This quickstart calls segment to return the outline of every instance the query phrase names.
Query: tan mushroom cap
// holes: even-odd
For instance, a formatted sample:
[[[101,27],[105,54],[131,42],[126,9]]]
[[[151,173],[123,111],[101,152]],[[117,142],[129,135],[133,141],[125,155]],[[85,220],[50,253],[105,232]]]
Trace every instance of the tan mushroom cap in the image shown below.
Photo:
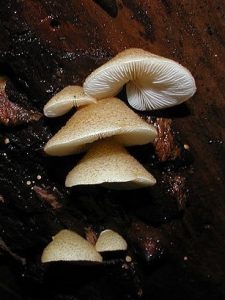
[[[126,146],[139,145],[146,144],[153,141],[157,135],[157,131],[153,126],[148,124],[143,120],[124,103],[120,100],[116,98],[108,98],[93,104],[88,105],[77,111],[65,125],[49,140],[44,149],[47,154],[57,156],[63,156],[81,152],[89,148],[91,143],[100,139],[115,136],[115,139]]]
[[[123,237],[121,235],[114,231],[109,229],[107,229],[101,232],[97,241],[95,247],[98,252],[117,251],[123,251],[127,250],[127,243]]]
[[[44,107],[44,115],[48,117],[56,117],[64,115],[74,107],[78,107],[97,102],[94,98],[90,96],[85,94],[83,88],[80,86],[75,86],[77,85],[73,86],[68,86],[63,89],[51,98]]]
[[[127,98],[131,106],[138,110],[148,110],[165,108],[179,104],[189,99],[195,93],[196,89],[195,81],[192,75],[185,67],[174,61],[137,48],[133,48],[122,51],[112,59],[91,73],[86,79],[83,86],[86,93],[98,99],[102,99],[108,97],[116,96],[121,89],[126,83]]]
[[[53,237],[53,241],[48,244],[44,250],[41,259],[42,263],[54,261],[83,261],[98,262],[102,262],[102,258],[100,254],[95,250],[95,247],[78,234],[69,230],[62,230]]]
[[[132,157],[122,145],[117,143],[111,139],[107,139],[94,143],[86,154],[76,166],[67,174],[65,185],[69,187],[80,185],[90,185],[101,184],[107,188],[116,189],[133,189],[142,188],[154,185],[156,183],[156,179],[133,157]]]

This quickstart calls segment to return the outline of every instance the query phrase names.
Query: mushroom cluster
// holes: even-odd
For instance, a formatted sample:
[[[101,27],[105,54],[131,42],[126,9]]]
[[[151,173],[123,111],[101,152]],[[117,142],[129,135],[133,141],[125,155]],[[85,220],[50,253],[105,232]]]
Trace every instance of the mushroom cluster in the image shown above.
[[[141,145],[152,142],[155,138],[157,133],[155,128],[144,121],[123,102],[117,98],[107,98],[92,104],[87,105],[77,111],[71,118],[48,142],[45,147],[45,152],[50,155],[59,156],[69,155],[79,153],[88,150],[87,154],[83,158],[68,175],[65,183],[67,187],[82,185],[101,184],[108,187],[116,189],[128,189],[139,188],[152,185],[156,183],[155,178],[135,159],[127,152],[124,146]]]
[[[194,79],[188,70],[176,62],[150,53],[141,49],[129,49],[122,52],[96,70],[87,77],[82,88],[78,86],[68,86],[53,97],[44,107],[44,114],[48,117],[54,117],[63,115],[73,107],[79,108],[66,124],[49,140],[44,149],[48,155],[59,156],[70,155],[87,151],[86,155],[69,173],[66,178],[65,185],[69,187],[80,185],[100,184],[113,189],[135,189],[154,185],[156,180],[140,163],[129,154],[125,147],[129,146],[146,144],[154,141],[157,135],[157,131],[154,127],[143,120],[121,100],[115,97],[124,85],[126,85],[127,97],[131,106],[139,110],[158,109],[176,105],[190,98],[196,90]]]
[[[93,245],[81,236],[75,232],[67,229],[63,229],[54,236],[52,237],[52,241],[47,245],[43,251],[41,258],[41,262],[44,263],[62,261],[67,261],[69,262],[74,261],[79,262],[98,263],[102,263],[103,259],[100,253],[108,252],[127,251],[127,244],[124,238],[119,234],[111,229],[107,229],[101,232],[97,241],[95,245]]]
[[[64,229],[59,232],[52,238],[53,240],[47,245],[42,254],[41,261],[44,263],[54,261],[81,261],[98,262],[102,262],[102,258],[100,254],[96,251],[94,246],[82,237],[76,233],[72,231]]]

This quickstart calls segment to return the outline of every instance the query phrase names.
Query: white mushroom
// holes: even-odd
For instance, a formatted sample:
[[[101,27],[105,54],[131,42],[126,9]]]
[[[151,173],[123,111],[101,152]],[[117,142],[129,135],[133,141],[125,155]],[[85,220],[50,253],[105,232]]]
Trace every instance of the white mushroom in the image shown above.
[[[123,102],[116,98],[110,98],[99,101],[95,104],[91,104],[82,108],[83,109],[77,111],[65,125],[49,140],[44,149],[48,155],[63,156],[81,152],[89,148],[91,143],[100,139],[114,136],[115,140],[126,146],[141,145],[149,143],[153,141],[157,135],[157,131],[153,126],[148,124],[143,120]]]
[[[90,74],[86,79],[83,86],[86,93],[97,99],[101,99],[117,95],[125,83],[126,87],[128,101],[131,106],[138,110],[148,110],[165,108],[177,105],[187,100],[195,93],[196,89],[195,81],[192,75],[185,67],[174,61],[148,52],[141,49],[131,48],[120,53]]]
[[[44,250],[41,259],[43,263],[55,261],[81,261],[98,262],[102,262],[102,258],[100,254],[95,250],[95,247],[78,234],[69,230],[62,230],[53,237],[53,241],[48,244]]]
[[[93,144],[81,161],[70,171],[66,178],[65,186],[70,187],[80,185],[88,185],[101,184],[106,187],[113,189],[136,189],[154,185],[156,181],[154,177],[133,157],[129,154],[125,148],[111,139],[104,139],[106,140],[99,141]]]
[[[117,251],[123,251],[127,250],[127,243],[123,237],[121,235],[114,231],[109,229],[107,229],[101,232],[97,241],[95,247],[98,252]]]
[[[47,103],[44,107],[44,115],[48,117],[56,117],[61,116],[68,112],[69,111],[74,107],[78,107],[97,102],[94,98],[90,96],[85,94],[82,87],[80,86],[68,86],[53,96]]]

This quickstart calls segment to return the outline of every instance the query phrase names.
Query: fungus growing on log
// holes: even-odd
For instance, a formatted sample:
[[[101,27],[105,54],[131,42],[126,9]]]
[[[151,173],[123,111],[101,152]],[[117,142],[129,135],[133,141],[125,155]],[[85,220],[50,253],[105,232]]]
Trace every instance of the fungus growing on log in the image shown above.
[[[187,100],[192,97],[196,90],[195,80],[189,71],[185,67],[174,61],[151,53],[138,48],[131,48],[121,52],[109,61],[101,66],[90,74],[86,79],[83,86],[85,93],[97,99],[101,99],[116,96],[125,84],[126,86],[127,98],[130,105],[137,110],[153,110],[165,108],[177,105]]]
[[[84,261],[95,262],[102,262],[102,258],[100,254],[96,251],[94,246],[82,237],[76,233],[69,230],[62,230],[54,236],[52,241],[48,244],[44,250],[42,255],[41,260],[44,263],[55,261],[75,261],[80,262]]]
[[[47,154],[55,156],[64,156],[77,153],[82,152],[88,149],[92,143],[100,139],[111,137],[113,136],[116,141],[123,144],[124,146],[141,145],[153,142],[157,134],[157,132],[153,125],[148,124],[143,120],[123,102],[117,98],[108,98],[97,102],[96,104],[91,104],[77,111],[63,127],[49,140],[44,149]]]
[[[56,117],[61,116],[65,114],[70,111],[73,107],[78,107],[90,104],[96,102],[96,100],[92,97],[85,94],[82,87],[80,86],[67,86],[62,90],[60,91],[51,98],[44,107],[44,112],[45,116],[50,117]]]
[[[133,157],[132,157],[122,145],[117,143],[111,139],[104,139],[93,144],[86,154],[76,166],[67,174],[65,185],[69,187],[80,185],[93,185],[100,184],[105,187],[112,189],[127,189],[125,190],[141,188],[154,185],[156,183],[156,179]]]
[[[95,247],[98,252],[119,251],[123,251],[127,250],[127,243],[123,237],[121,235],[114,231],[109,229],[107,229],[101,232],[97,241]]]

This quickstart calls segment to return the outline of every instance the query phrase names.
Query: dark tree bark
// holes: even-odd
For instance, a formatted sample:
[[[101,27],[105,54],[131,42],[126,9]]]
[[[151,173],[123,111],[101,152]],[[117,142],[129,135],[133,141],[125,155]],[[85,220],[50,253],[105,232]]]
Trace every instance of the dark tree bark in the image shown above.
[[[224,37],[225,33],[224,14],[224,1],[158,1],[119,0],[111,1],[92,1],[9,0],[1,2],[0,15],[0,72],[9,79],[0,81],[0,285],[2,299],[122,299],[164,299],[171,294],[174,299],[225,299],[224,253],[225,222],[224,125],[225,113],[224,90]],[[196,79],[198,89],[196,95],[186,104],[164,111],[142,114],[146,121],[154,123],[159,131],[159,138],[154,146],[135,147],[129,150],[157,177],[158,183],[154,188],[137,191],[109,191],[100,187],[65,189],[64,184],[65,176],[78,160],[79,156],[60,158],[46,157],[43,152],[44,144],[70,116],[48,121],[42,114],[44,104],[56,92],[68,84],[80,84],[91,71],[127,47],[139,47],[173,59],[190,69]],[[121,257],[109,261],[101,267],[79,266],[73,264],[44,266],[39,262],[42,250],[54,234],[63,228],[69,228],[92,240],[105,228],[115,229],[123,235],[129,243],[128,254],[132,260]],[[121,97],[126,101],[122,92]]]

